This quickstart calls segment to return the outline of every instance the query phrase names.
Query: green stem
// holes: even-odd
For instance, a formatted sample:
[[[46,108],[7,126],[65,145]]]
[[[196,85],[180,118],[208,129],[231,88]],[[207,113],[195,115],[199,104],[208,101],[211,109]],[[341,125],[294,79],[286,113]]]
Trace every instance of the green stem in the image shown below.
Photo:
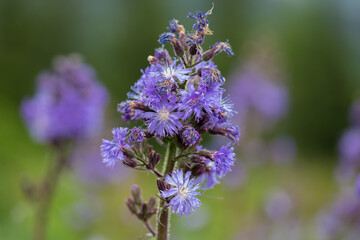
[[[157,229],[157,240],[167,240],[169,237],[170,221],[170,217],[169,210],[166,206],[166,202],[163,198],[160,202],[159,206]],[[168,142],[166,151],[164,159],[164,166],[162,175],[165,176],[173,171],[174,167],[175,167],[176,161],[174,161],[174,159],[176,152],[176,147],[175,143],[171,142]]]
[[[35,223],[33,235],[33,240],[45,240],[46,238],[47,227],[49,222],[48,217],[49,219],[49,213],[52,201],[59,177],[62,171],[66,165],[67,161],[65,150],[62,146],[57,145],[56,148],[58,156],[53,166],[50,166],[41,184],[39,191],[39,198],[37,207],[35,215]]]

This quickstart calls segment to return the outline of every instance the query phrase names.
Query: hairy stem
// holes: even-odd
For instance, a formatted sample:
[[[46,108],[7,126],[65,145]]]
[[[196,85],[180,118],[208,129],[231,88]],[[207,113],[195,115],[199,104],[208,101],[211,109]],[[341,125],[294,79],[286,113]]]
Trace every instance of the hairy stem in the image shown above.
[[[170,217],[169,210],[166,206],[166,202],[163,198],[160,202],[159,206],[157,229],[157,240],[168,240],[169,235],[170,223]],[[164,166],[162,175],[164,176],[172,172],[175,166],[176,161],[174,161],[174,159],[176,151],[176,147],[175,143],[171,142],[168,142],[164,160]]]
[[[64,146],[57,145],[56,150],[57,156],[53,165],[49,167],[45,176],[39,188],[39,195],[36,212],[35,219],[35,223],[33,235],[33,240],[45,240],[46,238],[47,227],[49,222],[49,213],[52,201],[59,177],[67,162],[67,155],[65,152]]]

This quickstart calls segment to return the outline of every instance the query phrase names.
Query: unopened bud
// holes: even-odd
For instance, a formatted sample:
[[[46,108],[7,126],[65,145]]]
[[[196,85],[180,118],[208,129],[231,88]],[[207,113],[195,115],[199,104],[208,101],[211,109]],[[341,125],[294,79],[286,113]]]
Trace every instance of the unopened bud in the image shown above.
[[[156,203],[156,199],[154,197],[150,197],[150,198],[147,204],[148,205],[148,209],[150,210],[154,208]]]
[[[140,212],[138,216],[140,219],[146,220],[147,218],[147,211],[148,209],[147,204],[143,203],[142,203]]]
[[[216,49],[212,48],[214,49],[206,50],[208,51],[204,52],[203,56],[203,60],[206,61],[208,61],[212,59],[215,55],[215,53]]]
[[[157,181],[157,185],[160,192],[163,191],[170,189],[170,185],[166,183],[160,178],[159,178],[155,181]]]
[[[206,170],[206,166],[203,164],[195,164],[191,169],[192,174],[195,176],[199,176],[205,172]]]
[[[131,188],[131,193],[133,197],[134,201],[136,205],[141,205],[142,201],[141,196],[141,191],[138,185],[133,185]]]
[[[174,39],[172,42],[174,50],[175,55],[181,57],[184,55],[184,49],[183,47],[177,39]]]
[[[148,56],[147,60],[148,60],[150,64],[153,64],[159,61],[158,60],[156,57],[149,55],[151,56]]]
[[[129,167],[134,168],[137,166],[136,160],[135,162],[133,159],[129,158],[126,157],[123,161],[123,164]]]
[[[197,45],[193,45],[191,46],[190,46],[189,50],[189,54],[192,55],[196,55],[198,51],[198,49]]]
[[[191,158],[191,162],[196,163],[205,163],[206,159],[204,156],[194,156],[192,157]]]
[[[134,200],[132,198],[128,198],[126,201],[126,205],[127,205],[131,213],[136,214],[137,214],[137,210]]]

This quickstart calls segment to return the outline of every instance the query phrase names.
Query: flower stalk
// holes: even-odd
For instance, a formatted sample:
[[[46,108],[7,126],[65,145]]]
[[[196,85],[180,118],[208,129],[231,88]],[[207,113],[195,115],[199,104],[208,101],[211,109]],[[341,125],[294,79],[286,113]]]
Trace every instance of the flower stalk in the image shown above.
[[[169,238],[170,226],[170,217],[169,210],[166,206],[167,203],[165,199],[161,199],[159,204],[157,230],[157,240],[166,240]],[[164,160],[163,174],[164,176],[172,172],[174,168],[176,163],[175,159],[176,147],[175,143],[171,142],[168,142]]]
[[[55,151],[57,155],[55,162],[52,167],[50,166],[40,186],[38,194],[38,200],[35,219],[33,236],[33,240],[45,240],[49,223],[49,215],[52,203],[55,193],[60,176],[65,167],[67,163],[67,154],[65,150],[65,146],[63,145],[55,145]]]

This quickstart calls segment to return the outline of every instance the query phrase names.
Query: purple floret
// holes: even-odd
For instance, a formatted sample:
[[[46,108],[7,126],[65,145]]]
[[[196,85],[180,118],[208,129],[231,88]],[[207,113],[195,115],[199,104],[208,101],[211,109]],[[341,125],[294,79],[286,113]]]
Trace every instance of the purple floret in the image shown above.
[[[146,122],[147,123],[149,132],[161,137],[172,136],[177,133],[182,128],[182,124],[180,120],[183,114],[180,112],[174,111],[177,109],[176,98],[173,98],[170,102],[166,101],[162,101],[161,103],[151,106],[154,112],[147,112],[143,114],[143,118],[148,119]]]
[[[185,177],[182,169],[180,170],[176,170],[170,175],[165,176],[165,181],[174,187],[164,191],[161,191],[161,196],[164,198],[172,197],[168,205],[173,207],[172,213],[176,213],[176,214],[181,216],[190,214],[196,210],[201,204],[200,200],[195,196],[202,195],[197,191],[200,189],[200,185],[192,178],[190,178],[192,172],[186,172]]]
[[[216,168],[216,172],[219,176],[223,176],[230,171],[231,171],[231,166],[235,165],[234,164],[235,158],[234,148],[229,146],[231,145],[229,144],[226,145],[221,147],[219,151],[215,152],[212,157],[215,163]]]
[[[111,141],[104,139],[103,138],[103,143],[101,146],[101,155],[103,159],[102,163],[105,163],[107,167],[114,167],[115,163],[118,161],[123,161],[125,158],[123,151],[124,148],[130,148],[126,141],[127,139],[128,129],[126,128],[121,127],[119,128],[114,128],[112,131],[113,135],[113,139]]]

